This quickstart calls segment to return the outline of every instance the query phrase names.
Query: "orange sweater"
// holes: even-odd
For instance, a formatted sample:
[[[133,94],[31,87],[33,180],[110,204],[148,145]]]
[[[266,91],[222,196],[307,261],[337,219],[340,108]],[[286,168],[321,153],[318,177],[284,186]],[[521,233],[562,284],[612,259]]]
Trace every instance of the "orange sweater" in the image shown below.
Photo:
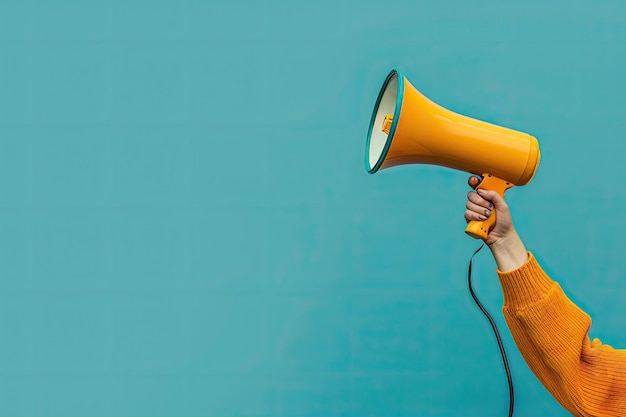
[[[595,339],[591,343],[588,334],[591,323],[590,317],[568,299],[558,284],[550,279],[530,252],[528,261],[517,270],[498,274],[504,295],[503,313],[516,344],[531,370],[558,402],[574,416],[617,417],[626,417],[626,350],[617,350]]]

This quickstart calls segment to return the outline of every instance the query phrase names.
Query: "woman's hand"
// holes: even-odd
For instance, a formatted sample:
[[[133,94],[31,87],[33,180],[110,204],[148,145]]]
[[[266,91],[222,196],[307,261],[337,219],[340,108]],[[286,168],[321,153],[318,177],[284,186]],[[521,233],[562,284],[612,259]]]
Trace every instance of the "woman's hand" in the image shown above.
[[[508,205],[500,195],[495,191],[478,189],[468,193],[468,200],[466,204],[465,218],[467,222],[472,221],[483,221],[490,217],[495,210],[496,216],[496,221],[495,225],[484,242],[490,246],[497,242],[508,235],[515,233]],[[481,181],[478,177],[472,176],[468,179],[468,183],[474,190]]]
[[[528,260],[528,254],[526,249],[513,226],[511,215],[508,206],[502,197],[495,191],[483,190],[479,189],[468,193],[468,201],[466,205],[465,218],[468,222],[474,220],[485,221],[495,210],[496,214],[496,224],[489,234],[485,242],[489,247],[493,255],[499,270],[503,272],[515,270],[523,265]],[[477,187],[481,180],[473,176],[468,179],[469,184],[473,189]]]

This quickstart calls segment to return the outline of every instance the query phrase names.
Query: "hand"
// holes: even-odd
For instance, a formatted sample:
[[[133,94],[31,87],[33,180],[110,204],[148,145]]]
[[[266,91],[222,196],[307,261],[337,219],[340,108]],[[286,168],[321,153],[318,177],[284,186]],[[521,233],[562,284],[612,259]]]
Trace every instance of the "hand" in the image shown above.
[[[510,235],[515,235],[516,233],[514,229],[510,212],[508,206],[502,197],[495,191],[479,189],[468,193],[468,200],[466,204],[465,218],[467,222],[474,220],[483,221],[490,217],[495,209],[496,215],[496,223],[485,241],[486,244],[490,246]],[[468,180],[468,184],[473,188],[477,187],[482,179],[472,176]]]

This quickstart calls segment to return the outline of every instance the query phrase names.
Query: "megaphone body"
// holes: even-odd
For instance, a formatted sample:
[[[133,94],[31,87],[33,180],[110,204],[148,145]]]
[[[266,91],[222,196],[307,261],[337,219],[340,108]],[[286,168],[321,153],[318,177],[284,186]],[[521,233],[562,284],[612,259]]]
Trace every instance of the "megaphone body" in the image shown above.
[[[525,185],[534,177],[540,161],[540,152],[537,139],[529,134],[464,116],[444,108],[431,101],[413,87],[400,71],[392,70],[385,80],[378,96],[370,122],[366,145],[365,162],[367,171],[372,174],[380,170],[394,166],[410,164],[432,164],[468,172],[483,177],[480,188],[495,190],[503,196],[506,189],[516,185]],[[474,237],[485,239],[495,223],[495,211],[490,218],[483,222],[475,221],[468,224],[465,232]]]

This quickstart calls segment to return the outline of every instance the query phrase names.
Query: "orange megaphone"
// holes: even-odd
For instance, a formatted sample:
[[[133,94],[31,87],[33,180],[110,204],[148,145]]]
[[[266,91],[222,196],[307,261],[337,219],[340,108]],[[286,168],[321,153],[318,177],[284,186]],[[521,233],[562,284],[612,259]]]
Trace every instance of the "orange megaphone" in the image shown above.
[[[384,82],[377,99],[370,122],[366,145],[365,162],[367,171],[373,174],[379,170],[398,165],[413,164],[432,164],[451,168],[482,176],[480,188],[494,190],[503,196],[505,191],[515,185],[526,185],[534,176],[540,162],[540,151],[537,139],[528,134],[478,120],[452,112],[431,101],[414,88],[399,70],[392,70]],[[495,211],[485,222],[471,221],[464,232],[475,238],[486,239],[496,220]]]

